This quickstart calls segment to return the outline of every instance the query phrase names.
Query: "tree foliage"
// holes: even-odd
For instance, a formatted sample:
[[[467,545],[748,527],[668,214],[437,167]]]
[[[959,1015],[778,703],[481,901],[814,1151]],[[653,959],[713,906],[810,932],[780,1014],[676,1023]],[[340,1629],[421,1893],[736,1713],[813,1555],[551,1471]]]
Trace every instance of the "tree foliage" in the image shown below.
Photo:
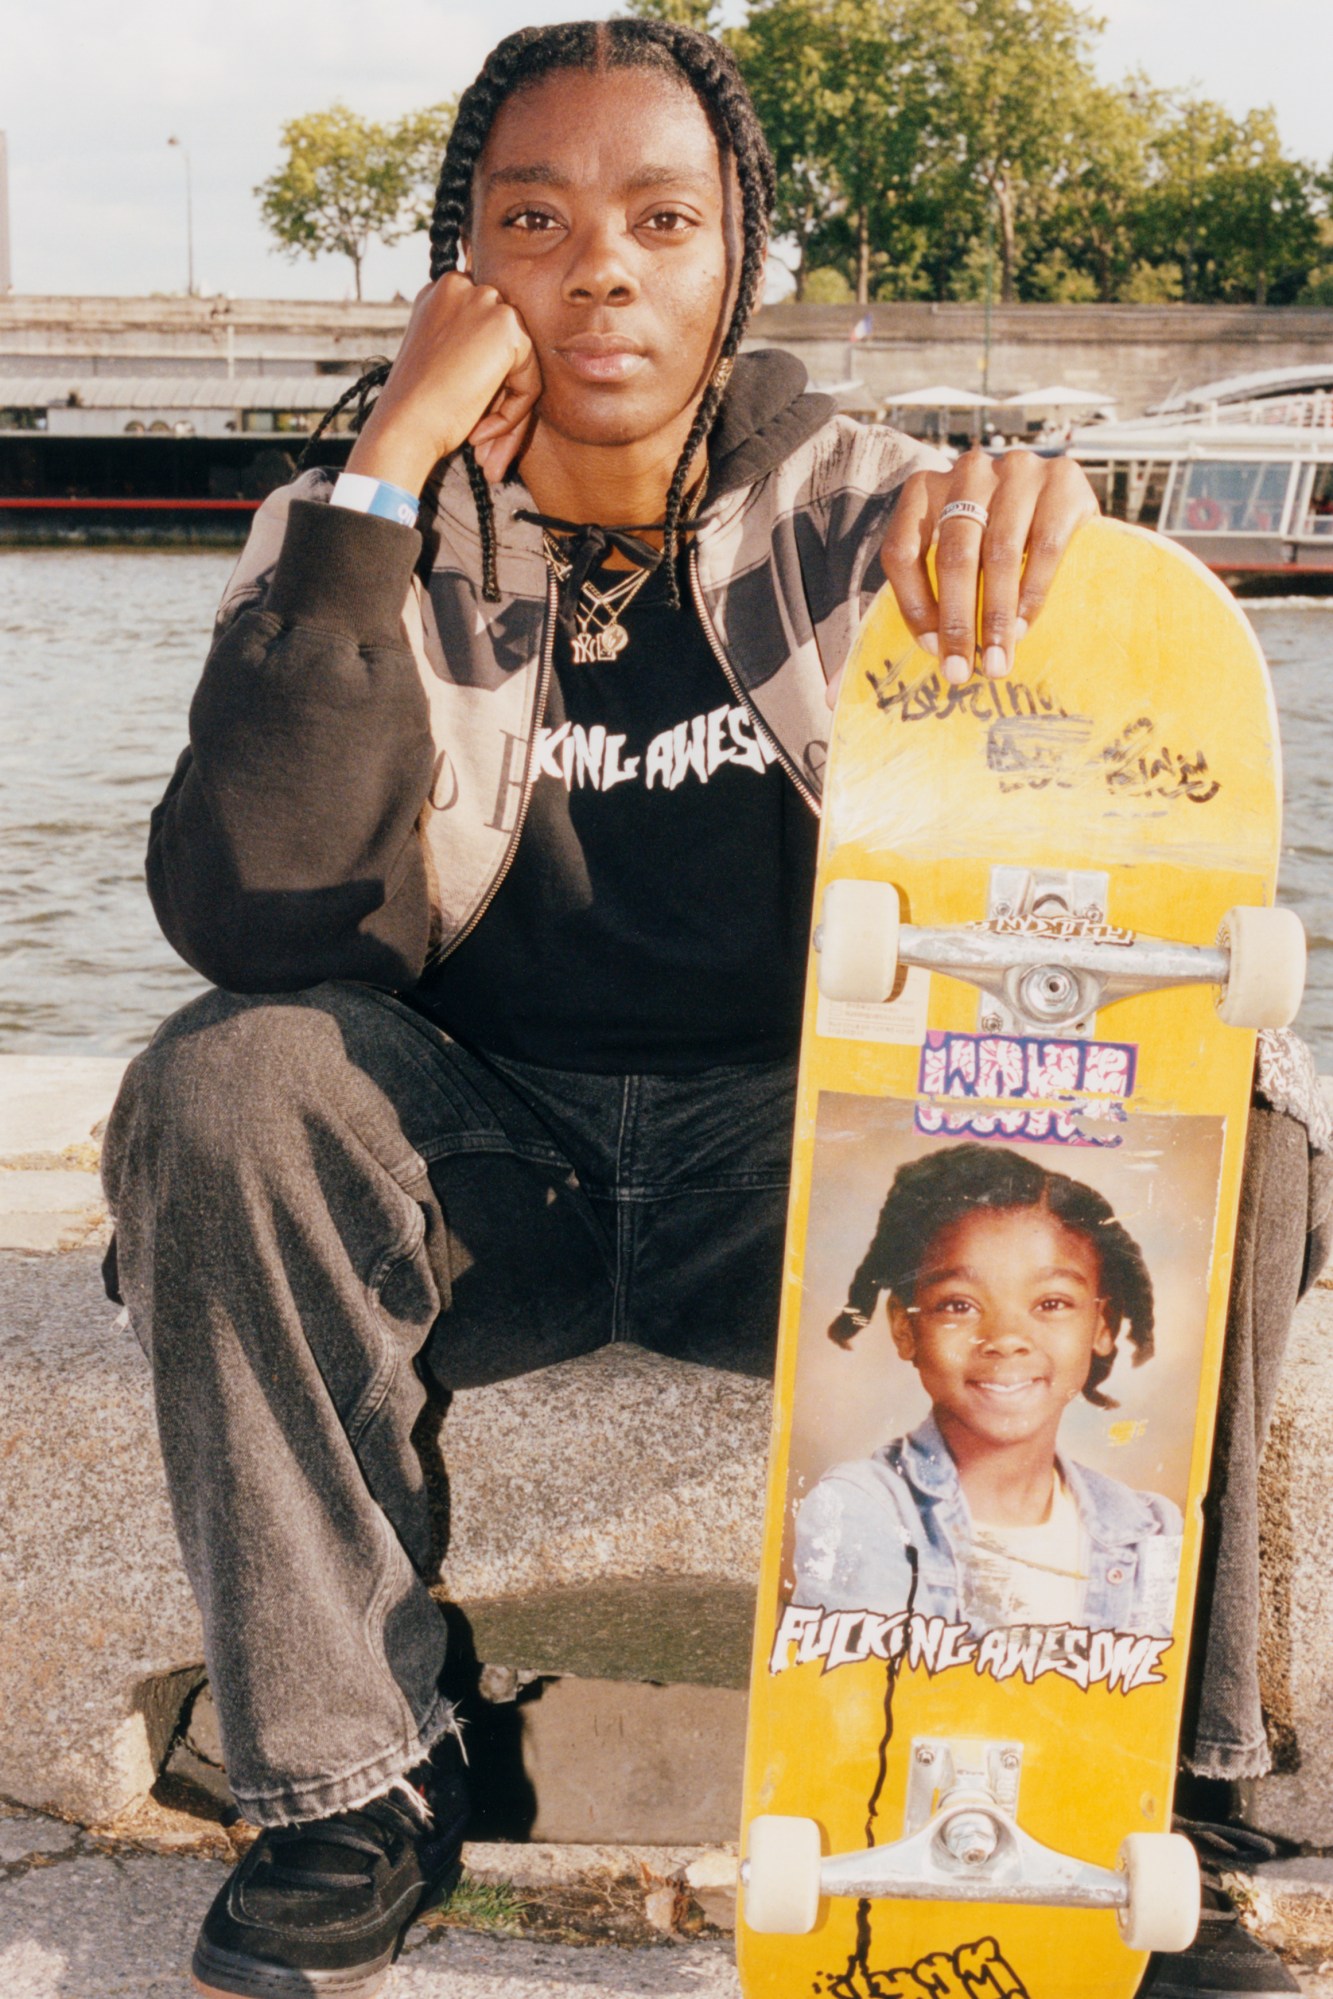
[[[774,257],[790,269],[797,298],[900,299],[1312,303],[1333,299],[1333,162],[1323,171],[1286,153],[1271,109],[1236,116],[1212,100],[1158,90],[1140,73],[1113,87],[1098,79],[1093,60],[1101,25],[1072,0],[750,0],[741,25],[720,30],[720,0],[628,0],[630,12],[722,33],[738,59],[774,155],[778,175]],[[342,253],[353,262],[359,298],[366,247],[428,226],[436,173],[457,106],[451,101],[379,126],[338,105],[283,127],[284,163],[256,192],[272,236],[292,256]]]
[[[279,247],[292,258],[339,254],[352,261],[357,300],[361,300],[364,258],[372,241],[390,243],[414,229],[428,227],[430,202],[440,158],[452,124],[454,104],[439,104],[388,125],[366,120],[339,102],[327,110],[295,118],[284,125],[280,136],[285,156],[277,171],[255,189],[264,221]]]
[[[1157,92],[1142,74],[1111,88],[1098,80],[1092,61],[1100,25],[1070,0],[752,0],[745,23],[728,36],[759,109],[779,170],[778,245],[788,248],[799,299],[808,269],[841,271],[855,299],[930,297],[1128,301],[1284,302],[1325,290],[1333,262],[1325,221],[1333,202],[1333,166],[1324,174],[1284,153],[1271,110],[1236,118],[1214,103]]]

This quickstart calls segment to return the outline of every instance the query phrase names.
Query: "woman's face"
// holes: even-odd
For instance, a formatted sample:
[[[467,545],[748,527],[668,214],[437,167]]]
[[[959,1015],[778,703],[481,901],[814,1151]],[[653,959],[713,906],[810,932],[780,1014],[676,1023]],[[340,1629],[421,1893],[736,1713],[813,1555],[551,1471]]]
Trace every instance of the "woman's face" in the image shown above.
[[[1110,1355],[1115,1343],[1102,1300],[1100,1258],[1090,1240],[1042,1208],[979,1209],[938,1232],[927,1247],[911,1308],[893,1302],[891,1319],[896,1349],[916,1366],[946,1440],[1000,1446],[1055,1436],[1063,1409],[1083,1391],[1094,1355]]]
[[[720,339],[736,258],[739,198],[731,170],[724,179],[713,130],[694,92],[658,73],[630,68],[604,72],[561,71],[507,99],[497,115],[474,177],[472,227],[465,246],[472,278],[493,286],[521,316],[535,347],[543,381],[537,421],[571,442],[614,445],[643,440],[688,422],[706,384]]]

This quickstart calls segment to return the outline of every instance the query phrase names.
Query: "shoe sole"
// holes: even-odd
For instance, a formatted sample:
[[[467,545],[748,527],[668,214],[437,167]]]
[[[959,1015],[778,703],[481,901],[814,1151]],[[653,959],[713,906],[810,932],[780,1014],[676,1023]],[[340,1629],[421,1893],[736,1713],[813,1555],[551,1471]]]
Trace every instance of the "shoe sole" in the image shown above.
[[[228,1952],[202,1942],[196,1946],[191,1969],[194,1988],[209,1999],[368,1999],[380,1990],[392,1966],[395,1951],[393,1947],[371,1962],[335,1970],[316,1970],[268,1965],[243,1954]]]

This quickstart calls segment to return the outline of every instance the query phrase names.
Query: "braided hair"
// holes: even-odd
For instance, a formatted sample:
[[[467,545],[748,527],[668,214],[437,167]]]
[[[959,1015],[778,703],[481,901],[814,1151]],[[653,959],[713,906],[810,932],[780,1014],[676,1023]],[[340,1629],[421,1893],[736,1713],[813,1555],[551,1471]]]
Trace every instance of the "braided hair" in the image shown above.
[[[888,1292],[904,1307],[912,1307],[924,1255],[937,1235],[974,1211],[1042,1208],[1066,1227],[1084,1236],[1099,1258],[1105,1317],[1116,1336],[1126,1329],[1136,1367],[1151,1357],[1154,1349],[1153,1285],[1141,1250],[1101,1194],[1084,1183],[1042,1167],[1010,1149],[981,1143],[965,1143],[938,1150],[898,1170],[885,1201],[871,1242],[849,1288],[847,1304],[829,1329],[829,1336],[843,1346],[870,1321],[881,1293]],[[1106,1408],[1118,1406],[1101,1388],[1114,1363],[1115,1352],[1093,1356],[1082,1394],[1091,1404]]]
[[[735,298],[716,361],[670,482],[664,514],[662,562],[672,603],[679,603],[676,560],[689,468],[712,429],[759,287],[776,184],[773,161],[749,95],[731,53],[712,37],[671,21],[619,16],[604,22],[577,22],[522,29],[504,38],[491,52],[474,82],[462,95],[441,168],[430,229],[432,281],[456,268],[461,237],[469,226],[474,172],[501,106],[514,94],[561,70],[653,69],[684,83],[693,91],[710,120],[725,172],[733,164],[742,196],[742,255]],[[477,510],[482,546],[484,599],[499,601],[494,514],[488,482],[469,445],[462,445],[462,455]],[[354,403],[353,429],[360,430],[389,371],[388,362],[374,362],[328,413],[312,435],[306,456],[335,416]]]

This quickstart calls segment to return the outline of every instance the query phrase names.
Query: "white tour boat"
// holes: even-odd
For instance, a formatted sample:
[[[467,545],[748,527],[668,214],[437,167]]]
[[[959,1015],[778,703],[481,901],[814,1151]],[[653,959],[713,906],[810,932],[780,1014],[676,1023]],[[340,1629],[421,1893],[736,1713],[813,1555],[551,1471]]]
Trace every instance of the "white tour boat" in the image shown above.
[[[1107,515],[1157,529],[1189,548],[1233,587],[1244,589],[1315,592],[1333,589],[1333,367],[1290,368],[1221,380],[1173,397],[1139,419],[1094,423],[1074,430],[1066,449],[1084,466]]]

